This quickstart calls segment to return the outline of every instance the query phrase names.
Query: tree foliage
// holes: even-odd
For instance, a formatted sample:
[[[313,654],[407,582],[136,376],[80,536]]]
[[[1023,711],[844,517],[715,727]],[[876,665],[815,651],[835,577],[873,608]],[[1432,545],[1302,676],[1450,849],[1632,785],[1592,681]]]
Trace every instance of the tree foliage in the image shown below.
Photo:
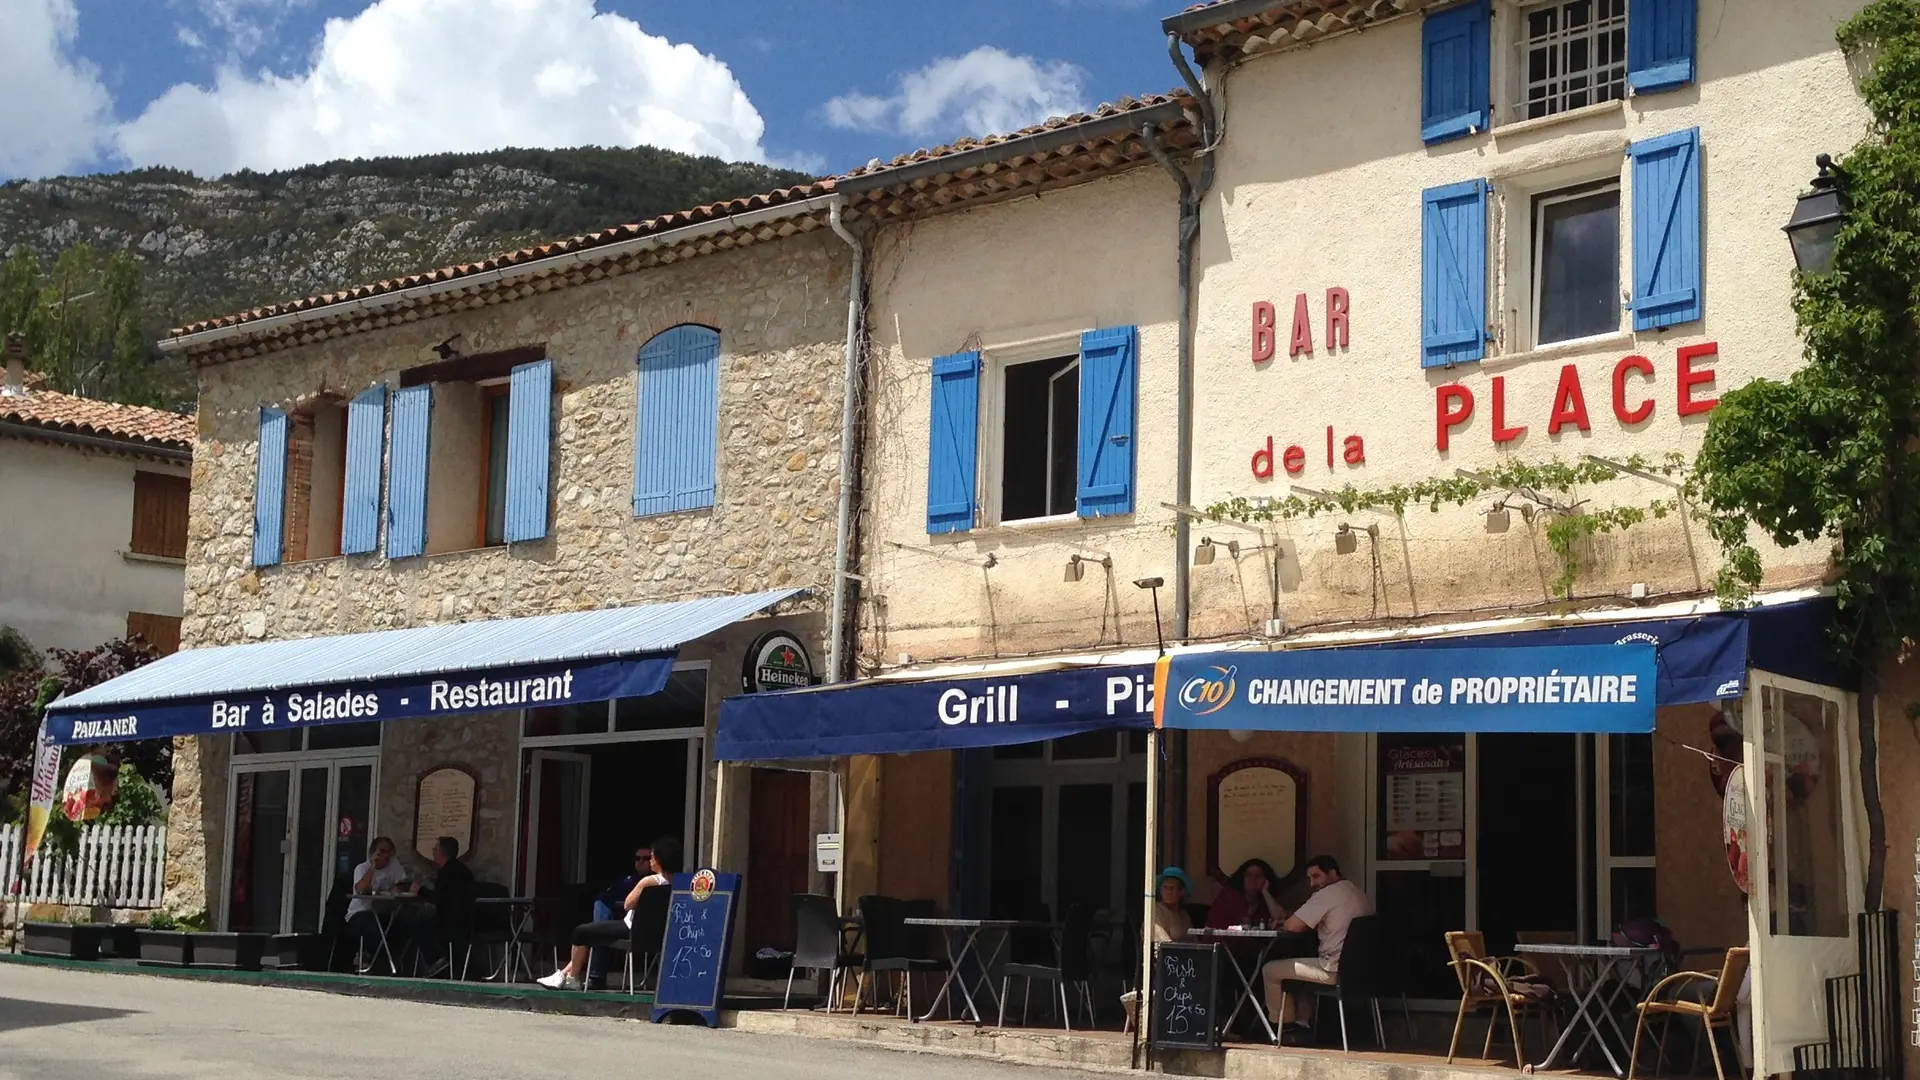
[[[125,251],[102,256],[90,245],[81,243],[65,248],[48,267],[27,247],[16,247],[0,267],[0,337],[17,332],[26,336],[32,367],[44,375],[51,389],[86,397],[139,404],[162,405],[170,395],[155,377],[153,335],[143,324],[141,268]]]
[[[18,817],[31,784],[32,750],[38,731],[41,703],[59,693],[70,694],[98,684],[157,659],[158,654],[145,643],[121,639],[87,650],[52,649],[33,665],[0,677],[0,789],[6,793],[7,818]],[[164,792],[170,788],[172,779],[172,743],[168,738],[121,744],[122,760],[136,766],[140,775]]]
[[[1806,363],[1785,381],[1761,379],[1722,395],[1695,463],[1694,491],[1708,511],[1708,528],[1725,556],[1718,584],[1723,595],[1741,598],[1761,582],[1761,562],[1750,538],[1757,532],[1780,545],[1831,540],[1838,613],[1833,642],[1839,658],[1858,668],[1862,676],[1861,767],[1869,819],[1868,902],[1877,904],[1884,864],[1884,826],[1878,796],[1875,700],[1878,668],[1920,637],[1920,457],[1920,219],[1920,0],[1874,0],[1838,30],[1838,43],[1863,71],[1859,89],[1873,119],[1867,134],[1844,158],[1842,186],[1852,205],[1838,238],[1830,274],[1796,274],[1794,307]]]

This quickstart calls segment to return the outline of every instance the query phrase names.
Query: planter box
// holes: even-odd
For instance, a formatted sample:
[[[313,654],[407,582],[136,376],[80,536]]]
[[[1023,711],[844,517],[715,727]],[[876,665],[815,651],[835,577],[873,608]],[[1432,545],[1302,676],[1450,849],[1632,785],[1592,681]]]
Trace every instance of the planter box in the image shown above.
[[[140,956],[139,930],[137,926],[126,924],[115,924],[104,928],[103,943],[103,955],[122,960],[138,960]]]
[[[274,935],[260,933],[194,933],[193,964],[197,967],[243,970],[259,970]]]
[[[33,955],[92,961],[99,957],[103,940],[110,927],[104,924],[77,924],[42,922],[26,922],[23,928],[22,951]]]
[[[328,967],[328,937],[319,934],[303,933],[274,936],[265,955],[265,964],[281,970],[296,970],[325,971]]]
[[[194,934],[185,931],[141,929],[138,933],[140,962],[144,964],[186,967],[192,965],[194,958]]]

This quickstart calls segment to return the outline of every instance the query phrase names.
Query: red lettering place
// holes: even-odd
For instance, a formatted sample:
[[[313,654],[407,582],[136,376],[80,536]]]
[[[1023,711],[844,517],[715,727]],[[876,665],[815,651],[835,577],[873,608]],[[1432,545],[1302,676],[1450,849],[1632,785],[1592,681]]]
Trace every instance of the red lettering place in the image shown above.
[[[1646,393],[1646,385],[1655,379],[1655,364],[1644,356],[1630,355],[1615,363],[1611,375],[1611,407],[1618,422],[1629,427],[1647,422],[1655,413],[1655,400]],[[1705,388],[1715,382],[1716,372],[1704,362],[1718,354],[1717,343],[1709,342],[1680,347],[1676,352],[1676,412],[1681,418],[1709,413],[1718,403],[1717,397],[1707,396]],[[1591,428],[1580,371],[1574,364],[1562,367],[1548,414],[1547,434],[1556,435],[1570,427],[1585,432]],[[1436,450],[1447,452],[1453,432],[1471,419],[1476,404],[1470,388],[1456,382],[1435,388]],[[1509,425],[1505,375],[1491,378],[1491,439],[1496,445],[1511,442],[1527,432],[1527,425]]]

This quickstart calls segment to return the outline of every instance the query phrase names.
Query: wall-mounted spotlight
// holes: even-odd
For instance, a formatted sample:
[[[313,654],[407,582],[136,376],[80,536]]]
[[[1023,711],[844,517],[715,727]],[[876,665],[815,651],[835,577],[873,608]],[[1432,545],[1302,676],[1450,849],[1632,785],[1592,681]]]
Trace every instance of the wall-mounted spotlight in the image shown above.
[[[1509,531],[1511,524],[1511,515],[1504,501],[1495,504],[1485,515],[1485,532],[1492,534],[1502,534]]]
[[[1076,553],[1070,556],[1066,566],[1063,580],[1070,583],[1083,580],[1086,562],[1095,562],[1103,568],[1110,570],[1112,566],[1112,560],[1110,555],[1102,555],[1096,559],[1090,556]]]
[[[1213,563],[1216,556],[1215,545],[1210,537],[1203,537],[1195,550],[1193,560],[1195,565],[1209,565]]]
[[[1152,591],[1156,633],[1157,649],[1162,656],[1165,652],[1164,635],[1161,624],[1161,616],[1158,601],[1158,589],[1164,586],[1164,578],[1156,576],[1147,578],[1137,579],[1133,582],[1138,588]]]
[[[1336,530],[1335,539],[1335,549],[1337,554],[1351,554],[1357,550],[1357,537],[1348,523],[1341,523]]]

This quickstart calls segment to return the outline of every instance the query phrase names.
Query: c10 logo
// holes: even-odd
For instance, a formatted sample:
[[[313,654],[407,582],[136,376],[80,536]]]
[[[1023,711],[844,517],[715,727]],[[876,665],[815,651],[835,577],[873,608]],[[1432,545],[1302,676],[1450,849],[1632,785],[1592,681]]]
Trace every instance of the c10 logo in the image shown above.
[[[1209,670],[1216,674],[1195,676],[1182,685],[1179,694],[1180,703],[1190,712],[1197,716],[1206,716],[1221,710],[1233,701],[1237,690],[1236,673],[1238,668],[1211,666]]]

